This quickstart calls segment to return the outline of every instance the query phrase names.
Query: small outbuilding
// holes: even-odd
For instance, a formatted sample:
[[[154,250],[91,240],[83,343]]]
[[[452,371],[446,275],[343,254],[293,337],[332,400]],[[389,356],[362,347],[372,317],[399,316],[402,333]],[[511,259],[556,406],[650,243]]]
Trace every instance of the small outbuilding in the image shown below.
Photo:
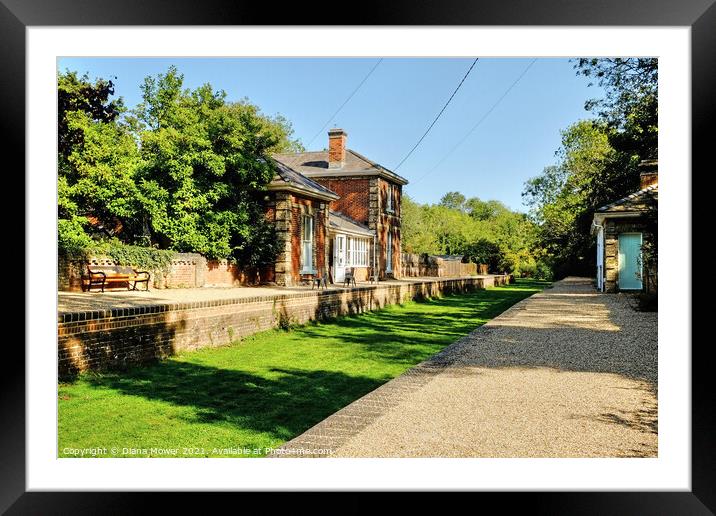
[[[599,208],[594,215],[592,225],[592,234],[596,236],[597,261],[596,282],[598,290],[604,292],[635,291],[656,292],[656,270],[647,270],[644,258],[644,250],[650,241],[654,241],[656,224],[658,196],[658,164],[656,160],[645,160],[640,163],[641,173],[641,184],[639,190],[625,197]]]

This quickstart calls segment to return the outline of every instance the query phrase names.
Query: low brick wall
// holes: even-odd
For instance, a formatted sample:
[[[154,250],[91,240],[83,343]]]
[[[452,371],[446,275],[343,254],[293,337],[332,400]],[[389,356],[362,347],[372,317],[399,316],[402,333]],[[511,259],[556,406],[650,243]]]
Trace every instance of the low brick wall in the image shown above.
[[[208,260],[199,253],[177,253],[172,260],[167,273],[151,271],[151,288],[159,289],[166,288],[195,288],[207,286],[214,287],[229,287],[256,284],[273,279],[266,273],[269,271],[245,270],[226,260]],[[86,262],[69,260],[62,256],[58,257],[58,291],[83,291],[83,280],[86,276]],[[114,265],[113,261],[107,257],[99,257],[92,260],[95,264]],[[121,286],[110,290],[126,290],[126,286]]]
[[[242,337],[272,328],[383,308],[387,305],[448,294],[467,292],[512,282],[511,276],[494,276],[418,281],[408,283],[366,286],[350,289],[297,292],[291,294],[176,304],[162,304],[88,312],[64,313],[58,315],[58,370],[61,378],[69,377],[81,371],[115,369],[168,357],[178,351],[226,345]]]

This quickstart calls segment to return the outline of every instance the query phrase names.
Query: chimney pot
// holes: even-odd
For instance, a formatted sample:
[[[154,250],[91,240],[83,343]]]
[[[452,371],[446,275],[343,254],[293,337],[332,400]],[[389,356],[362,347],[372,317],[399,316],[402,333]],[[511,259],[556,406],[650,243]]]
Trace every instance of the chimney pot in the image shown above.
[[[644,189],[652,185],[658,184],[658,160],[650,159],[652,160],[643,160],[639,163],[640,175],[640,188]]]
[[[347,133],[342,129],[335,128],[328,131],[329,141],[329,151],[328,162],[329,168],[342,168],[345,163]]]

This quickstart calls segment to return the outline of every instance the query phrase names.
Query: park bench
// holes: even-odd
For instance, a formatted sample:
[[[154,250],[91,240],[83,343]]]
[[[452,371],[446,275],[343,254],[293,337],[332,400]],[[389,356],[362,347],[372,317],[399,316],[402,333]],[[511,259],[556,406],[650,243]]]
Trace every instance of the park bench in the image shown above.
[[[149,290],[150,273],[146,271],[138,271],[132,267],[128,266],[112,265],[97,265],[87,264],[88,275],[86,285],[86,290],[90,291],[93,286],[101,287],[103,293],[106,286],[126,283],[128,290],[137,290],[137,283],[145,283],[145,290]]]

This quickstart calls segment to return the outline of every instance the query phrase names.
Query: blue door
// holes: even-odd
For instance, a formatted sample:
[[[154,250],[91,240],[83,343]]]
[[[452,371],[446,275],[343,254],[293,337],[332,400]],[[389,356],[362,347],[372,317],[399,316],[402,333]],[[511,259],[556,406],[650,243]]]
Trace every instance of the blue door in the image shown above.
[[[642,290],[641,257],[642,233],[625,233],[618,236],[618,258],[619,264],[618,285],[620,290]]]

